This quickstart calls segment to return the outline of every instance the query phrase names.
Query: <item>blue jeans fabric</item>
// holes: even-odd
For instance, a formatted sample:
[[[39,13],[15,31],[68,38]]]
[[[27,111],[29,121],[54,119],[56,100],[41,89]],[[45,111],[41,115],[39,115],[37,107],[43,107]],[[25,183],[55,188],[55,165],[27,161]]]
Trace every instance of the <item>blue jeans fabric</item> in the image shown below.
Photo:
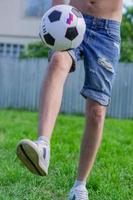
[[[98,102],[102,105],[106,106],[108,105],[110,101],[113,81],[117,70],[117,65],[119,60],[120,50],[120,23],[116,21],[99,18],[96,18],[92,16],[86,15],[84,15],[84,17],[87,27],[84,39],[82,43],[77,49],[73,49],[69,51],[69,53],[72,57],[73,59],[73,63],[72,70],[74,70],[76,66],[79,59],[83,58],[84,61],[85,77],[84,85],[81,91],[82,96],[92,99]]]
[[[92,16],[87,15],[83,15],[86,23],[87,28],[86,31],[83,42],[82,43],[77,49],[72,49],[67,51],[71,56],[73,60],[73,64],[70,72],[74,71],[77,65],[77,61],[81,59],[85,60],[84,61],[85,79],[83,87],[81,91],[81,95],[86,98],[89,98],[99,103],[104,106],[108,106],[110,102],[113,81],[117,70],[117,65],[119,60],[120,54],[120,23],[116,21],[101,18],[97,18]]]

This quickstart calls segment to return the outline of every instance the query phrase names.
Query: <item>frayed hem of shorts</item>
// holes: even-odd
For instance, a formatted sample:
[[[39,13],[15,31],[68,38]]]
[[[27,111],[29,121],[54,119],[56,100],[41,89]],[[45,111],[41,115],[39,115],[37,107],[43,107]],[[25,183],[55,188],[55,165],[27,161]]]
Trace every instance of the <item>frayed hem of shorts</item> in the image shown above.
[[[102,94],[105,98],[108,98],[108,100],[101,99],[99,96],[101,93],[97,91],[95,91],[91,89],[82,89],[80,92],[81,95],[86,99],[90,98],[90,99],[95,101],[99,103],[101,105],[107,107],[110,105],[110,99],[111,101],[110,97],[106,96],[108,95]],[[94,92],[95,94],[96,95],[93,94]]]

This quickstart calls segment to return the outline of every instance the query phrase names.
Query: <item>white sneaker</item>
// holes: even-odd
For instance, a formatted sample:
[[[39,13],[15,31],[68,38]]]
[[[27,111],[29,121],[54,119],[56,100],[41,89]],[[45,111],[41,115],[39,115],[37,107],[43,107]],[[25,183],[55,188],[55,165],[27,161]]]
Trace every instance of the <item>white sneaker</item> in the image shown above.
[[[42,176],[46,176],[48,174],[48,170],[50,157],[50,146],[47,142],[43,141],[39,142],[38,141],[34,142],[30,140],[26,139],[22,140],[21,140],[17,146],[17,150],[16,152],[18,157],[29,170],[34,174]]]
[[[69,196],[68,200],[89,200],[88,196],[88,192],[85,186],[76,186],[78,187],[73,187],[70,192],[69,195]]]

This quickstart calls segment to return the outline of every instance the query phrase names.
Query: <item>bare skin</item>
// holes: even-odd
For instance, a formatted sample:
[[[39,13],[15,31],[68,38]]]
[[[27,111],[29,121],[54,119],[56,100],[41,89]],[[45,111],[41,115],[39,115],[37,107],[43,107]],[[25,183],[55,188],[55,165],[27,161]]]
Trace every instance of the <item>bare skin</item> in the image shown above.
[[[39,136],[45,136],[51,139],[52,134],[53,130],[59,111],[61,103],[63,91],[64,84],[70,70],[72,63],[72,59],[67,52],[56,52],[53,56],[50,62],[48,67],[48,71],[46,77],[43,82],[41,92],[40,104],[39,121]],[[81,148],[79,165],[78,170],[77,179],[81,181],[85,181],[89,175],[95,160],[97,152],[99,148],[101,142],[104,123],[105,116],[106,112],[106,108],[95,101],[88,99],[86,101],[86,121],[85,126]],[[122,0],[91,0],[93,1],[87,0],[71,0],[71,5],[77,7],[81,12],[98,17],[120,21],[122,17]],[[65,2],[62,0],[54,0],[52,5],[62,4]]]
[[[98,17],[106,18],[107,19],[111,19],[119,21],[121,21],[122,17],[122,9],[123,1],[121,0],[88,0],[71,0],[70,3],[73,7],[74,6],[80,10],[81,12]],[[64,1],[60,0],[55,0],[53,5],[60,4],[64,3]]]
[[[71,5],[76,6],[79,10],[80,8],[81,12],[98,17],[100,17],[108,19],[113,19],[119,21],[121,21],[122,11],[122,0],[91,0],[72,0],[71,3]]]

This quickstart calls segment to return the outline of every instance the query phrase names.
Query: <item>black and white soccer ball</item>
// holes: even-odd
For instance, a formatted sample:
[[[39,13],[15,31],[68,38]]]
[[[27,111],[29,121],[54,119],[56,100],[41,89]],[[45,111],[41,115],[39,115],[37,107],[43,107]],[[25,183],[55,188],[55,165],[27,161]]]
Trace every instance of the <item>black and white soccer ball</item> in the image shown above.
[[[80,11],[77,9],[69,5],[58,5],[53,7],[46,12],[42,18],[40,26],[39,34],[44,44],[50,48],[58,51],[76,48],[82,43],[84,36],[86,28],[86,25],[83,17]]]

